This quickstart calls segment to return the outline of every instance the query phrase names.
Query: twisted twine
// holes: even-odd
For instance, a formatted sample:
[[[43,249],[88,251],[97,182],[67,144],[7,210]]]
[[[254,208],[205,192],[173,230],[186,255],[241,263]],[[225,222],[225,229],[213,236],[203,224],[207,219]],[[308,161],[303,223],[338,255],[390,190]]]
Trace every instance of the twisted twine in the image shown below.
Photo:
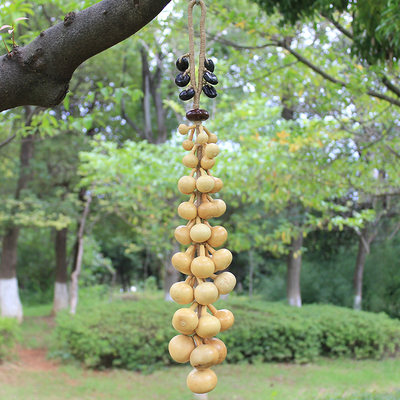
[[[205,4],[203,0],[190,0],[188,7],[188,19],[189,41],[189,53],[190,73],[192,85],[195,92],[193,103],[193,108],[195,109],[199,108],[199,103],[202,90],[202,85],[204,69],[204,65],[206,48],[206,33],[205,28],[206,12],[206,8]],[[195,60],[194,37],[193,12],[193,9],[195,5],[200,5],[201,9],[200,30],[200,41],[199,58],[198,77],[196,83],[195,72]]]

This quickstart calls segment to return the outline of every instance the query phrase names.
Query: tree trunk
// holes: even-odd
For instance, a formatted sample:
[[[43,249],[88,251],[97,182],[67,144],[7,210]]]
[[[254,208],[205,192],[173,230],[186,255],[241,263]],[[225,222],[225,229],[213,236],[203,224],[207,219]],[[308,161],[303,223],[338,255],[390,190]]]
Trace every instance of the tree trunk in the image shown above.
[[[90,206],[92,199],[91,193],[88,193],[86,202],[79,225],[76,244],[74,260],[73,271],[71,275],[70,296],[70,313],[75,315],[78,302],[78,291],[79,277],[81,270],[84,245],[84,233],[86,221],[90,210]]]
[[[0,302],[1,316],[17,318],[18,322],[22,322],[23,316],[22,304],[19,297],[18,284],[16,273],[17,257],[17,245],[19,233],[19,227],[13,226],[7,229],[3,237],[2,246],[2,254],[0,266]]]
[[[287,297],[289,305],[291,306],[302,307],[300,284],[301,260],[301,249],[303,241],[303,235],[301,231],[296,238],[292,239],[290,252],[288,256],[287,263]]]
[[[364,229],[361,233],[359,237],[358,251],[357,255],[355,268],[354,275],[354,297],[353,308],[356,310],[362,310],[362,291],[363,281],[364,269],[366,258],[370,251],[370,244],[376,235],[375,234],[369,235],[367,229]]]
[[[17,246],[20,229],[11,222],[6,229],[2,242],[2,253],[0,263],[0,307],[2,316],[12,317],[16,318],[21,322],[23,318],[22,304],[19,297],[17,275],[16,269],[17,265]],[[21,192],[26,188],[31,178],[31,173],[29,169],[30,163],[33,156],[34,146],[34,135],[29,135],[22,139],[20,151],[20,165],[19,176],[16,189],[15,199],[19,200],[21,196]],[[26,126],[30,125],[32,117],[36,110],[26,107]]]
[[[144,121],[144,133],[145,139],[151,143],[155,143],[154,139],[153,132],[151,124],[151,93],[150,89],[151,81],[151,74],[148,62],[146,50],[143,46],[141,49],[142,71],[142,83],[143,99],[142,101]]]
[[[155,73],[151,77],[150,83],[150,87],[154,103],[156,114],[158,130],[157,143],[164,143],[167,139],[167,130],[165,122],[165,112],[160,88],[162,80],[163,64],[163,57],[161,51],[156,54],[156,59],[157,65]]]
[[[180,278],[180,273],[174,267],[171,262],[171,258],[174,253],[178,251],[179,251],[179,247],[177,243],[176,243],[172,252],[168,252],[166,255],[166,259],[164,263],[164,297],[166,301],[172,301],[172,299],[169,293],[169,291],[171,287],[174,283],[178,282]]]
[[[53,314],[55,314],[59,311],[64,309],[68,309],[69,300],[68,285],[67,260],[67,239],[68,229],[64,228],[56,231],[55,244],[56,270],[55,284],[54,291],[53,310]]]

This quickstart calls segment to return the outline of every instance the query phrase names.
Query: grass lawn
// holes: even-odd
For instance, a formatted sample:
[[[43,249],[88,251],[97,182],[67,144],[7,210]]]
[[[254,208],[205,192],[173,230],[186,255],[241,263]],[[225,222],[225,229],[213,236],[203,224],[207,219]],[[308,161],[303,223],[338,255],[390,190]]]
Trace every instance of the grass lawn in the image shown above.
[[[245,365],[223,365],[215,369],[220,381],[217,387],[209,396],[209,400],[304,400],[338,398],[343,398],[351,395],[370,392],[385,393],[395,392],[400,389],[399,373],[400,369],[400,360],[365,361],[322,360],[314,364],[305,366],[277,364]],[[0,398],[16,400],[62,400],[66,399],[87,400],[91,399],[170,400],[189,400],[193,398],[186,388],[185,379],[190,367],[177,367],[161,370],[149,375],[117,370],[104,372],[85,371],[78,366],[58,366],[50,362],[42,363],[36,366],[19,364],[7,364],[0,367]],[[391,398],[400,399],[400,394]]]
[[[0,399],[19,400],[94,400],[192,400],[193,396],[189,392],[185,385],[186,375],[191,370],[189,366],[165,368],[149,375],[121,370],[116,370],[96,372],[83,369],[77,364],[64,364],[46,358],[46,351],[51,341],[51,332],[54,325],[52,318],[44,316],[50,312],[50,307],[27,309],[19,346],[17,358],[0,366]],[[400,359],[388,359],[381,361],[356,361],[345,359],[334,360],[322,359],[312,364],[302,365],[273,363],[254,365],[222,365],[215,368],[219,381],[217,388],[209,396],[209,400],[336,400],[348,398],[352,400],[400,400]],[[377,396],[368,393],[377,393]]]

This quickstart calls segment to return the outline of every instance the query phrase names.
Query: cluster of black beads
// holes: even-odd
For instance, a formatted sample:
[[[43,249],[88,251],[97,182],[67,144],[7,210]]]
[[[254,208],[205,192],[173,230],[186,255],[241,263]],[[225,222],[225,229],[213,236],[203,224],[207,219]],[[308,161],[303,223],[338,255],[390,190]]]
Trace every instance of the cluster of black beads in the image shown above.
[[[204,64],[205,70],[203,76],[203,84],[202,89],[205,95],[210,98],[214,98],[217,96],[217,92],[213,85],[218,85],[218,80],[213,72],[215,67],[213,61],[210,59],[205,59]],[[176,75],[175,82],[178,87],[185,87],[189,84],[191,79],[189,71],[189,59],[185,56],[179,58],[176,62],[176,67],[180,72]],[[181,100],[185,101],[189,100],[194,97],[195,93],[193,86],[180,92],[179,97]]]
[[[176,62],[176,66],[180,73],[179,72],[175,79],[175,82],[178,87],[186,87],[190,82],[191,78],[189,72],[189,61],[187,57],[180,57]],[[179,94],[179,98],[184,101],[189,100],[194,97],[195,93],[194,89],[191,87],[188,89],[184,90]]]
[[[218,80],[215,74],[213,73],[215,68],[213,61],[210,59],[205,59],[204,64],[206,71],[204,71],[203,78],[203,85],[202,89],[204,94],[208,97],[210,98],[214,98],[217,96],[217,92],[213,85],[218,85]]]

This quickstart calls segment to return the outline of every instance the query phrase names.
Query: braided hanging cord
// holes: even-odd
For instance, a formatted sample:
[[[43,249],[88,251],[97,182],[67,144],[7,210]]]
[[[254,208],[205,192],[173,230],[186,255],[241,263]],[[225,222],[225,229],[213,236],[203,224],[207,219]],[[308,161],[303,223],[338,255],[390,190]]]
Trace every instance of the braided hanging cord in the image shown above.
[[[199,105],[200,97],[202,89],[202,84],[204,69],[204,65],[206,49],[206,33],[205,29],[206,13],[206,8],[205,4],[203,0],[190,0],[188,7],[188,20],[189,42],[189,53],[190,71],[190,75],[192,78],[192,84],[195,94],[193,104],[193,109],[198,109]],[[197,83],[195,77],[195,59],[194,36],[193,9],[195,5],[201,5],[200,33],[200,38],[199,61],[198,74]]]

